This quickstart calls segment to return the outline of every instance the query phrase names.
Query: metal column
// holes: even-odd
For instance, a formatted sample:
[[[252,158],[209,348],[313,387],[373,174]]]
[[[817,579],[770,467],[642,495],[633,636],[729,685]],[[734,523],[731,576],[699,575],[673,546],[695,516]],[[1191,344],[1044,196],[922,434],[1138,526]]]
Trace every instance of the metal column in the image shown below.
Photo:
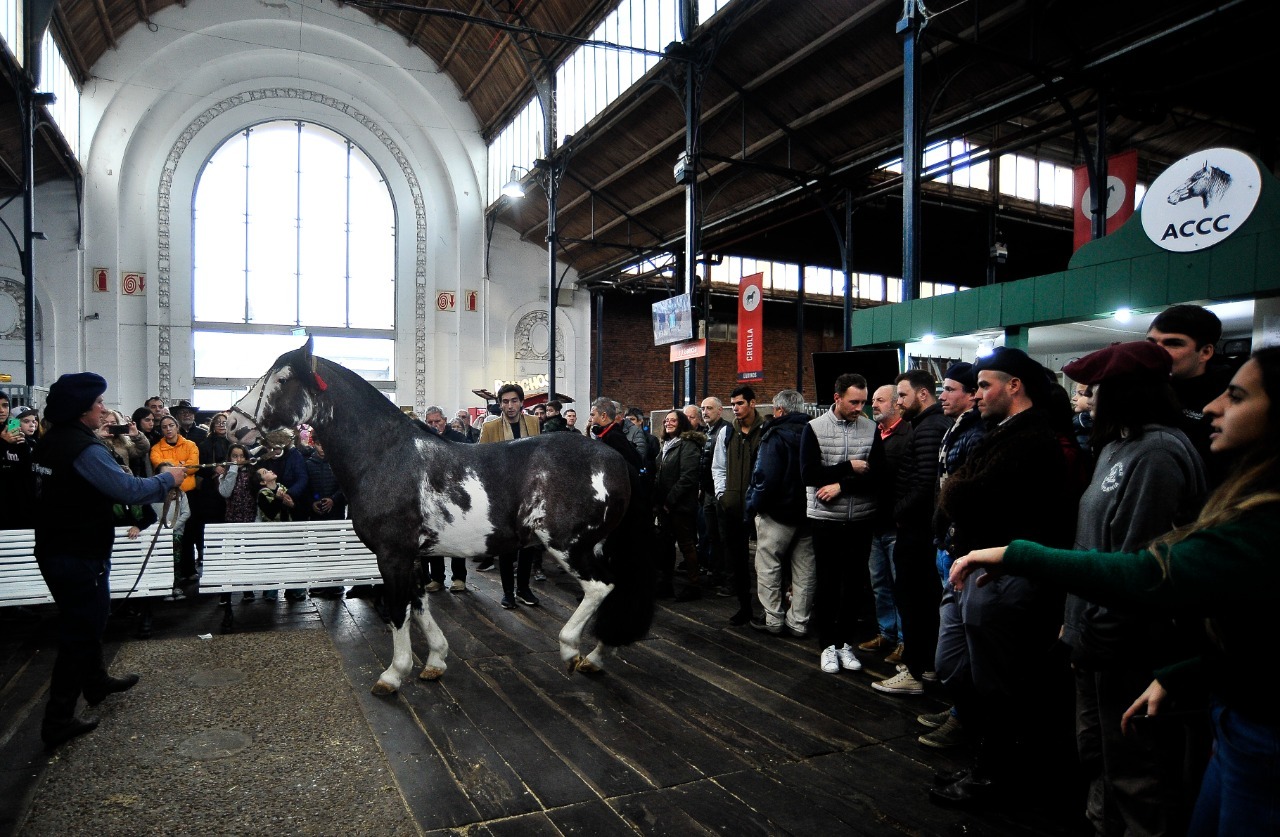
[[[920,71],[919,37],[921,29],[921,11],[918,0],[907,0],[904,6],[904,17],[898,21],[896,31],[903,36],[904,64],[903,86],[904,98],[903,133],[903,254],[902,277],[904,285],[903,302],[918,299],[920,295],[920,254],[919,250],[921,149],[920,110],[918,83]]]

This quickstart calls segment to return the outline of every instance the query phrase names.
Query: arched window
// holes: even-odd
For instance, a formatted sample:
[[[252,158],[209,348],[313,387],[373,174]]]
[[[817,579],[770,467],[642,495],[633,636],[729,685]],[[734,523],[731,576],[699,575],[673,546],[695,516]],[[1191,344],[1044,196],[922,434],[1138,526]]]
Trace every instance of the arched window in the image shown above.
[[[302,333],[315,334],[317,353],[349,367],[388,392],[394,392],[395,214],[391,194],[378,168],[360,148],[336,132],[312,123],[293,120],[261,123],[234,135],[215,150],[200,173],[192,199],[192,243],[194,394],[197,400],[218,407],[257,379],[276,356],[300,345]]]

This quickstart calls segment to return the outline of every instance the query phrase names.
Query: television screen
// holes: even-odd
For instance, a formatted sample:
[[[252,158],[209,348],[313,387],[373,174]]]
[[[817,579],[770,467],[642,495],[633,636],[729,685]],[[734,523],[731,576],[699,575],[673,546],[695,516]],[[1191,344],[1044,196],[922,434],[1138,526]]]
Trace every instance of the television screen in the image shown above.
[[[688,293],[652,303],[652,313],[654,340],[655,345],[663,345],[692,339],[693,333],[691,298]]]

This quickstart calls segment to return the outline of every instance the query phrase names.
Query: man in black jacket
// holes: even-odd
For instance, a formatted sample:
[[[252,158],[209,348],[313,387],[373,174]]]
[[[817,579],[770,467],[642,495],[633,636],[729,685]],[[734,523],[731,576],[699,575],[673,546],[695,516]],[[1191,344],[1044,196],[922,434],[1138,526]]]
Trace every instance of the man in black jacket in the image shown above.
[[[803,395],[789,388],[778,393],[773,400],[774,414],[763,426],[756,460],[746,498],[746,513],[755,520],[757,546],[755,557],[758,596],[764,611],[764,619],[752,617],[750,624],[754,628],[779,635],[785,629],[795,637],[807,636],[814,586],[814,556],[812,536],[806,515],[806,489],[800,474],[800,443],[810,417],[803,412]],[[789,609],[784,597],[784,563],[790,560],[791,598]]]
[[[932,522],[936,496],[938,456],[942,438],[952,422],[944,416],[934,394],[935,382],[931,374],[923,370],[910,370],[895,379],[899,409],[912,428],[912,438],[897,475],[895,511],[898,535],[894,551],[895,579],[895,598],[901,623],[903,650],[899,653],[906,668],[893,677],[872,684],[873,688],[886,694],[907,695],[923,693],[923,681],[933,674],[938,632],[938,611],[941,589],[936,572],[936,552],[933,545]]]
[[[185,478],[185,467],[162,465],[154,478],[136,478],[123,471],[96,435],[107,413],[102,396],[108,385],[101,376],[88,372],[63,375],[49,388],[44,417],[53,427],[41,439],[33,455],[37,496],[34,557],[59,609],[58,646],[41,733],[46,746],[53,747],[97,727],[98,719],[75,717],[76,704],[82,692],[90,706],[95,706],[110,694],[128,690],[139,681],[136,673],[117,678],[108,675],[102,656],[102,637],[110,610],[110,559],[114,536],[113,504],[159,502]]]
[[[979,741],[973,768],[930,790],[939,803],[961,804],[979,800],[1008,781],[1036,773],[1027,756],[1041,748],[1025,747],[1027,736],[1053,728],[1042,721],[1045,696],[1052,693],[1049,678],[1056,660],[1052,653],[1063,617],[1063,597],[1046,584],[1015,576],[1003,576],[983,586],[968,584],[961,593],[948,588],[944,602],[946,632],[939,637],[938,673],[955,701],[965,726]],[[957,555],[1021,538],[1061,548],[1073,542],[1077,490],[1059,437],[1046,410],[1050,389],[1046,370],[1020,350],[1003,348],[977,362],[978,407],[989,431],[962,466],[947,479],[939,500],[941,510],[953,524],[951,542]]]

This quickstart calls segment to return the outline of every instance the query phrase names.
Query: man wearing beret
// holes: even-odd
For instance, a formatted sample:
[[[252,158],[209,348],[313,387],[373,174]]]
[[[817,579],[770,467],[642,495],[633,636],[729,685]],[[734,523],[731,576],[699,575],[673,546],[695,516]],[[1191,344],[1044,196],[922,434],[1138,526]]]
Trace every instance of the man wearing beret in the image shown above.
[[[38,444],[33,456],[37,495],[35,556],[43,577],[59,608],[58,651],[52,674],[49,699],[42,726],[42,739],[51,748],[97,727],[97,718],[78,718],[74,712],[81,693],[92,707],[113,693],[125,691],[137,683],[139,676],[110,677],[102,658],[102,638],[110,606],[110,558],[114,538],[113,505],[160,502],[186,476],[183,467],[163,466],[153,478],[136,478],[121,469],[97,435],[107,415],[102,396],[108,383],[96,373],[63,374],[49,389],[44,416],[52,426]]]
[[[966,804],[990,796],[1027,771],[1026,756],[1033,752],[1025,738],[1047,729],[1040,716],[1044,695],[1052,692],[1049,677],[1054,668],[1053,649],[1061,622],[1063,597],[1044,584],[1006,575],[981,588],[969,583],[961,593],[949,587],[944,595],[936,662],[938,674],[954,699],[966,729],[977,738],[978,747],[973,767],[930,790],[933,798],[943,804]],[[945,481],[939,501],[940,510],[951,521],[953,555],[1021,538],[1060,546],[1073,542],[1077,483],[1070,472],[1062,443],[1046,410],[1050,392],[1049,372],[1019,349],[1001,348],[977,362],[978,407],[989,431],[964,464]]]

